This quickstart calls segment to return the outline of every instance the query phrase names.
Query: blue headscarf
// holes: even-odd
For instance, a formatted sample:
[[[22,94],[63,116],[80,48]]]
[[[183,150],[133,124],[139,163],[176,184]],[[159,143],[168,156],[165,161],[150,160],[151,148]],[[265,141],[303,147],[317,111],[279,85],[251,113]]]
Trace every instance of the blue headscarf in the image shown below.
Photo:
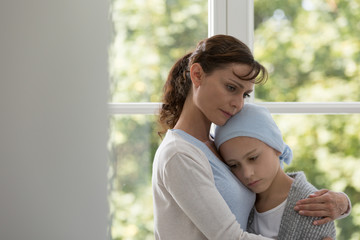
[[[281,154],[279,158],[281,167],[283,168],[283,163],[290,164],[293,156],[290,148],[283,140],[281,132],[272,117],[271,114],[267,108],[254,104],[246,103],[240,112],[230,118],[224,126],[216,126],[215,131],[215,144],[218,150],[220,145],[229,140],[235,137],[245,136],[255,138],[263,142],[274,149],[280,152]]]

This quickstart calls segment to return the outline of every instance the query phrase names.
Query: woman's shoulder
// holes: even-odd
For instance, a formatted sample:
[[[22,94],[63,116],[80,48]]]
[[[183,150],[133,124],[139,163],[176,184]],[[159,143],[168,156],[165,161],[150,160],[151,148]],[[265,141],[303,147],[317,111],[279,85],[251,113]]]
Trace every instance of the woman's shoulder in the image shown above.
[[[165,137],[157,150],[154,158],[153,169],[153,173],[157,172],[162,177],[165,173],[171,171],[178,171],[185,168],[191,167],[193,171],[192,172],[200,171],[206,173],[209,177],[213,177],[210,164],[205,154],[198,148],[189,142],[184,139],[178,134],[172,131],[168,131]]]
[[[175,157],[173,156],[186,156],[190,158],[197,159],[201,158],[200,159],[208,161],[206,155],[198,147],[186,140],[176,132],[169,130],[166,134],[162,142],[157,150],[155,157],[155,159],[158,158],[170,160],[171,159]]]
[[[201,152],[201,150],[193,144],[190,142],[186,140],[180,135],[177,132],[169,130],[166,134],[165,137],[159,147],[161,149],[174,150],[177,152],[183,152],[194,151]]]

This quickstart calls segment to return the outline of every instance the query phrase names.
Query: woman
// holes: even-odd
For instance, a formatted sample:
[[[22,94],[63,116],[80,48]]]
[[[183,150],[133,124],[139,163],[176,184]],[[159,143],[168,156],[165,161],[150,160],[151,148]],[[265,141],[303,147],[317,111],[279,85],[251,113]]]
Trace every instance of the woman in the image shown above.
[[[194,52],[187,54],[176,62],[170,72],[164,87],[163,105],[160,111],[159,122],[164,128],[166,135],[156,153],[153,166],[153,188],[155,231],[155,239],[267,239],[262,237],[244,232],[249,214],[255,200],[255,195],[242,185],[222,161],[209,134],[211,124],[224,125],[229,118],[241,110],[245,100],[253,90],[254,84],[263,83],[267,80],[267,73],[264,67],[254,59],[250,50],[245,44],[233,37],[225,35],[217,35],[199,42]],[[323,203],[314,203],[314,198],[304,207],[300,204],[298,210],[309,211],[304,213],[308,215],[321,213],[321,216],[330,216],[327,210],[334,201],[342,203],[341,207],[348,204],[346,197],[342,194],[335,194],[335,200],[329,199]],[[331,218],[338,217],[343,210],[339,209]]]

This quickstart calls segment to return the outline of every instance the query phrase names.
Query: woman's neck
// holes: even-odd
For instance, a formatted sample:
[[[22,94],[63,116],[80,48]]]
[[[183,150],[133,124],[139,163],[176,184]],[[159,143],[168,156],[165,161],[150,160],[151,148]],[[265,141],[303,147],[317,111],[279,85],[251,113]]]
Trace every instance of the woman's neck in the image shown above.
[[[281,168],[279,165],[279,169],[277,174],[273,180],[269,188],[265,191],[257,194],[256,199],[255,207],[258,212],[264,212],[272,209],[279,205],[287,199],[293,180],[293,179],[286,174]]]
[[[174,127],[174,129],[178,129],[182,130],[201,141],[220,159],[222,159],[220,155],[217,150],[213,141],[210,137],[210,133],[211,121],[199,110],[197,106],[195,106],[189,97],[188,97],[184,104],[183,109],[178,121]]]
[[[205,143],[210,140],[209,135],[211,124],[210,120],[208,120],[204,114],[190,101],[187,99],[184,104],[183,109],[178,121],[174,127],[174,129],[180,129],[186,132],[201,141]]]

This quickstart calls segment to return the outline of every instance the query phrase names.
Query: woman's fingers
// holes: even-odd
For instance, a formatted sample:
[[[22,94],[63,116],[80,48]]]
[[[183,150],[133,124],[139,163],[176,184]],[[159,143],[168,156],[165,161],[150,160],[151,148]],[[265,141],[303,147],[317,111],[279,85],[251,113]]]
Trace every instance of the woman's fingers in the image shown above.
[[[299,211],[326,211],[328,210],[326,206],[324,206],[324,203],[316,203],[312,204],[308,203],[310,204],[304,204],[296,205],[294,209],[294,210]]]
[[[309,195],[309,198],[304,199],[300,200],[296,203],[296,205],[307,204],[322,203],[328,201],[329,201],[328,194],[329,196],[329,190],[325,189],[323,189]]]
[[[315,225],[320,225],[325,224],[333,220],[331,217],[328,217],[329,216],[333,214],[330,209],[322,208],[325,207],[321,204],[315,204],[311,205],[303,205],[300,207],[299,214],[302,215],[312,217],[322,217],[324,218],[316,220],[312,223]],[[297,208],[298,207],[295,207],[295,211]],[[306,209],[310,209],[311,210],[306,210]],[[327,217],[323,217],[325,216],[327,216]]]
[[[326,210],[316,210],[318,211],[310,210],[300,210],[299,213],[301,215],[313,217],[323,217],[329,215],[329,212]]]
[[[320,225],[325,224],[332,221],[332,219],[328,217],[325,218],[317,220],[316,220],[312,223],[315,225]]]
[[[310,198],[320,196],[330,191],[327,189],[322,189],[320,190],[319,190],[315,192],[314,193],[309,195]]]
[[[333,206],[332,204],[324,202],[325,203],[315,204],[308,204],[296,205],[294,209],[294,210],[299,212],[300,216],[301,215],[316,217],[330,217],[331,219],[335,219],[338,212],[338,209]]]
[[[326,223],[337,218],[343,214],[346,210],[348,206],[348,202],[346,197],[344,194],[331,191],[326,189],[322,189],[312,194],[308,198],[300,200],[295,204],[294,210],[299,212],[300,215],[315,217],[322,217],[322,219],[314,221],[318,225]]]

